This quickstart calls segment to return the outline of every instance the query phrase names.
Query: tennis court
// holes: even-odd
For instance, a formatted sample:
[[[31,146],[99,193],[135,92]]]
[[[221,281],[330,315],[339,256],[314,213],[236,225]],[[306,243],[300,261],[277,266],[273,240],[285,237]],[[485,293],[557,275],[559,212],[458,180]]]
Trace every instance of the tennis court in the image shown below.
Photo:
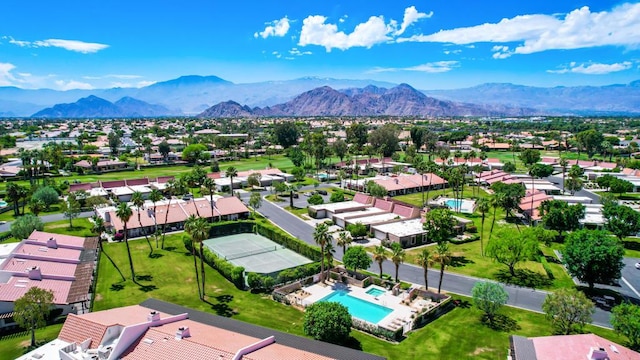
[[[268,239],[260,235],[251,233],[243,233],[205,240],[204,243],[213,253],[220,257],[224,258],[235,265],[244,267],[246,272],[254,272],[262,274],[272,274],[282,270],[310,263],[313,261]]]

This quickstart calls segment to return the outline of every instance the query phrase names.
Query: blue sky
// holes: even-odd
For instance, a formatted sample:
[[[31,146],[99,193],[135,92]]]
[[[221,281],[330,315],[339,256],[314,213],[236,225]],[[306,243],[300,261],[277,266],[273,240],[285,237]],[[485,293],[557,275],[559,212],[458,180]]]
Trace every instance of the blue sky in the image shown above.
[[[466,87],[488,82],[506,82],[536,86],[600,85],[629,82],[640,78],[640,3],[611,1],[512,1],[434,0],[430,1],[378,0],[309,1],[277,0],[248,1],[90,0],[4,0],[0,30],[0,86],[59,89],[121,87],[138,87],[188,74],[215,75],[236,83],[282,80],[311,76],[405,82],[424,90]]]

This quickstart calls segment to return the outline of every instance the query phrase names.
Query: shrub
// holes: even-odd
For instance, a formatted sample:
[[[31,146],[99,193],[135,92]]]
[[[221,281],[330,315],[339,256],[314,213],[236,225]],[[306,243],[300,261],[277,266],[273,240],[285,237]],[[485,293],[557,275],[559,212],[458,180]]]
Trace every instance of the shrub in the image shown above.
[[[330,201],[332,203],[341,202],[345,202],[344,193],[342,190],[337,190],[331,194]]]
[[[16,219],[11,225],[11,235],[15,238],[19,240],[26,239],[34,230],[43,231],[44,225],[40,219],[32,214],[26,214]]]
[[[324,200],[321,195],[317,194],[315,194],[310,197],[307,200],[310,205],[319,205],[324,203]]]
[[[306,335],[311,336],[315,339],[335,343],[340,343],[348,339],[352,324],[352,318],[347,309],[344,305],[334,302],[317,302],[308,307],[305,312],[304,321],[304,331]]]
[[[50,206],[57,203],[59,200],[59,194],[54,188],[47,186],[43,187],[39,187],[36,191],[32,196],[32,200],[40,200],[45,204],[45,208],[49,211]]]
[[[550,280],[554,280],[555,278],[550,266],[547,261],[545,256],[541,256],[540,259],[540,261],[547,275]]]
[[[347,225],[346,230],[349,231],[352,238],[358,238],[363,237],[367,235],[367,230],[366,225],[363,224],[358,222],[359,223],[351,224]]]

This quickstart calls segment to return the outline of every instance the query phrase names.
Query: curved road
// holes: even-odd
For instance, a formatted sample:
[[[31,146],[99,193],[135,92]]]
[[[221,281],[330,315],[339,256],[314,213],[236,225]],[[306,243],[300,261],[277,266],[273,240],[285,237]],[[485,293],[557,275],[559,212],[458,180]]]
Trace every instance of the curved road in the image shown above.
[[[313,238],[314,227],[279,206],[268,201],[263,201],[258,211],[264,216],[292,235],[310,244],[315,245]],[[536,312],[542,312],[542,304],[547,294],[546,291],[508,285],[504,286],[509,295],[508,305]],[[476,282],[487,280],[468,276],[445,272],[443,279],[442,290],[471,297],[471,290]],[[424,281],[423,268],[409,264],[401,264],[399,270],[399,279],[408,282],[422,285]],[[592,323],[599,326],[610,328],[610,313],[596,307]],[[430,269],[428,273],[429,284],[433,287],[439,280],[439,271]],[[383,272],[390,274],[395,274],[395,266],[387,260],[383,265]],[[341,260],[343,255],[341,247],[336,247],[335,259]],[[374,273],[379,273],[378,263],[373,263],[368,270]],[[243,194],[242,198],[248,198],[249,194]]]

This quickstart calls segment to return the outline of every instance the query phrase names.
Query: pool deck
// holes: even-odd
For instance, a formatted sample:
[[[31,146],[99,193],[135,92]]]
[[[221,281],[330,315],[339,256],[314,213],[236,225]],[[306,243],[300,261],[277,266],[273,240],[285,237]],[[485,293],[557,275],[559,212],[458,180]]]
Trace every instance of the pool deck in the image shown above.
[[[445,197],[442,197],[437,200],[438,204],[447,206],[451,208],[451,210],[456,210],[452,208],[446,203],[449,201],[461,201],[460,212],[462,213],[471,214],[475,211],[476,203],[474,200],[462,199],[462,200]]]
[[[348,289],[350,296],[372,303],[380,305],[391,309],[393,311],[376,324],[386,328],[395,329],[405,324],[411,322],[411,316],[416,310],[401,303],[406,295],[405,291],[399,296],[394,296],[391,291],[375,285],[371,285],[366,288],[362,288],[355,286],[349,286],[341,283],[327,282],[327,285],[315,284],[303,289],[311,294],[302,300],[302,305],[306,307],[322,299],[334,291]],[[384,294],[377,296],[365,293],[372,288],[383,290]]]

